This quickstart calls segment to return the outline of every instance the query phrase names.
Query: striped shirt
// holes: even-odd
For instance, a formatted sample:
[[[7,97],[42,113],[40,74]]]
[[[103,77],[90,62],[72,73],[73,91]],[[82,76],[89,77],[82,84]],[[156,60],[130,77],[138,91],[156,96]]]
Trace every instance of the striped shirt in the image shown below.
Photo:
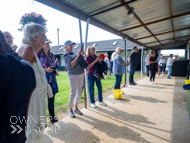
[[[91,57],[93,56],[88,56],[86,57],[86,61],[89,65],[90,64],[95,61],[95,60],[97,57],[98,56]],[[93,74],[95,69],[96,64],[94,65],[89,69],[88,68],[87,74]]]

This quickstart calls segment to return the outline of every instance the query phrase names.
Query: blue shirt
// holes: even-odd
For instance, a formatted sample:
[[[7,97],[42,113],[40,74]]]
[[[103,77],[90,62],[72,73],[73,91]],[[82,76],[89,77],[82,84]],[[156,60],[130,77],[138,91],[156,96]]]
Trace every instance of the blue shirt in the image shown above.
[[[158,59],[158,64],[159,62],[161,58],[162,57],[158,57],[157,61]]]
[[[135,67],[137,66],[137,53],[136,53],[133,51],[130,55],[131,61],[130,62],[130,66]]]
[[[122,58],[121,57],[121,56],[117,55],[119,54],[116,54],[113,61],[113,74],[116,75],[122,75],[123,74],[122,70],[122,66],[124,62]]]

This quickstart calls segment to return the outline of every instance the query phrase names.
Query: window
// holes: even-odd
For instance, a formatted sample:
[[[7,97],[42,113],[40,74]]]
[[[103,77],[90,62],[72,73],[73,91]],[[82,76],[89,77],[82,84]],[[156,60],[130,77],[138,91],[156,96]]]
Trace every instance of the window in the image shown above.
[[[91,46],[95,47],[97,44],[95,43]]]
[[[73,48],[77,49],[79,46],[80,45],[77,45]]]
[[[119,41],[114,41],[112,45],[112,46],[116,46],[118,42]]]

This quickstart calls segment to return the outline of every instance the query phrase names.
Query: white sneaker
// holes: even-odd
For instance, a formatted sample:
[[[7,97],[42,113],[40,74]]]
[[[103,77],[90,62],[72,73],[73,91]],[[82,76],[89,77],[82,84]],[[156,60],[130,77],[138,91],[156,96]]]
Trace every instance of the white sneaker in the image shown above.
[[[148,84],[153,84],[153,82],[151,82]]]
[[[97,108],[96,104],[94,103],[93,102],[90,106],[93,108]]]
[[[156,84],[156,82],[153,82],[151,83]]]
[[[99,105],[106,106],[108,105],[106,103],[102,101],[103,102],[99,102]]]

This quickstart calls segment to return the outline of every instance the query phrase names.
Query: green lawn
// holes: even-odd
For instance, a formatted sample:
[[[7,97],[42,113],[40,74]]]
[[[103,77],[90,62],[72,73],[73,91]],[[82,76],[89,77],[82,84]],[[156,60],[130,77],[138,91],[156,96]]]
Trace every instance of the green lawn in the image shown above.
[[[59,72],[59,76],[57,76],[58,88],[59,86],[59,92],[56,94],[55,99],[55,113],[57,114],[60,112],[58,111],[63,111],[63,112],[67,111],[68,107],[67,107],[70,94],[70,87],[69,80],[67,74],[67,72]],[[115,80],[115,76],[111,76],[110,79],[106,79],[101,81],[102,83],[103,92],[113,88],[114,86]],[[134,77],[134,79],[140,76],[139,74],[135,74]],[[97,89],[95,85],[95,96],[97,93]],[[122,82],[124,82],[124,77],[123,75]],[[80,101],[81,102],[83,102],[82,98]],[[47,115],[49,114],[47,110]],[[83,93],[82,96],[84,96]],[[128,75],[129,77],[129,74]]]

